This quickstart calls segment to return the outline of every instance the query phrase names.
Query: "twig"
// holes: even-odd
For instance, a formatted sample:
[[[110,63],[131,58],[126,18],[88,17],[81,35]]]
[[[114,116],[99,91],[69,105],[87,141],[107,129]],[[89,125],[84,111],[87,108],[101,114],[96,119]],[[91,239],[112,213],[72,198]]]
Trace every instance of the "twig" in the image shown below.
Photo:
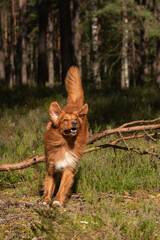
[[[128,144],[127,144],[122,134],[121,133],[120,131],[119,133],[125,145],[127,146],[129,152],[130,148]]]
[[[149,134],[144,130],[144,132],[152,141],[157,142],[157,140],[155,139]]]
[[[152,120],[140,120],[127,123],[124,124],[119,127],[119,128],[123,128],[128,126],[141,123],[142,124],[155,123],[153,122],[160,121],[160,117],[157,118]]]
[[[160,148],[160,146],[152,146],[146,149],[147,152],[150,148],[151,149]]]
[[[123,139],[121,138],[117,139],[110,143],[114,145],[115,144],[116,144],[124,139],[125,140],[131,140],[137,138],[142,138],[146,136],[146,134],[140,134],[142,135],[138,135],[134,136],[136,135],[132,136],[130,136],[124,137],[123,135]],[[160,135],[160,132],[157,133],[147,134],[148,137],[152,137],[155,136]]]
[[[117,145],[109,144],[103,144],[105,145],[101,145],[94,147],[90,148],[84,151],[84,153],[88,153],[94,151],[100,150],[106,148],[111,147],[115,149],[119,149],[122,150],[135,152],[139,154],[140,155],[145,155],[147,154],[152,155],[158,158],[159,159],[160,159],[160,155],[152,152],[147,149],[143,151],[141,151],[138,149],[133,148],[129,147],[130,148],[126,147]]]

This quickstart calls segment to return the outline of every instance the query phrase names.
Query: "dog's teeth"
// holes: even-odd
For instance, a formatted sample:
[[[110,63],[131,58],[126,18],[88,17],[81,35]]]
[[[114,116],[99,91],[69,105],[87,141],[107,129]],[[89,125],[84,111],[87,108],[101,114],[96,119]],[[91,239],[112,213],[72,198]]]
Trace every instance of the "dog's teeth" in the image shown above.
[[[71,132],[77,132],[77,129],[71,129]]]

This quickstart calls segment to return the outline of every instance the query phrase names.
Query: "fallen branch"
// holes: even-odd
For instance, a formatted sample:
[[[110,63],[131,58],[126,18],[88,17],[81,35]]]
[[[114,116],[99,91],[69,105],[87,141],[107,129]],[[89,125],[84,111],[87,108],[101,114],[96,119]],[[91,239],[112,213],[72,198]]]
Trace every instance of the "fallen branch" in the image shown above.
[[[117,145],[109,144],[111,143],[107,144],[106,144],[93,147],[85,150],[84,153],[84,154],[87,153],[94,151],[100,150],[102,149],[111,147],[115,149],[125,150],[126,151],[135,152],[139,154],[140,155],[145,155],[147,154],[152,155],[158,158],[159,159],[160,159],[160,155],[153,152],[149,151],[149,149],[160,148],[160,146],[153,146],[149,148],[148,148],[145,150],[141,151],[138,149],[130,147],[127,146],[127,147]]]
[[[88,143],[89,144],[91,144],[107,135],[109,135],[119,133],[128,133],[141,131],[150,130],[160,129],[160,124],[153,124],[155,125],[151,124],[153,125],[144,125],[140,126],[128,127],[122,127],[111,129],[106,130],[98,134],[93,136],[94,137],[89,138]]]
[[[126,123],[117,128],[111,129],[106,130],[90,138],[89,139],[87,145],[92,144],[96,141],[104,137],[105,136],[113,134],[120,134],[120,138],[110,143],[105,144],[89,148],[84,151],[84,154],[106,148],[111,147],[115,149],[125,150],[126,151],[135,152],[140,155],[144,155],[147,154],[151,155],[160,159],[160,155],[154,152],[150,151],[150,149],[154,149],[160,147],[158,146],[152,146],[142,151],[138,148],[137,149],[129,146],[126,142],[128,140],[146,137],[153,141],[157,141],[154,137],[160,136],[160,132],[150,133],[147,132],[147,130],[156,130],[160,129],[160,124],[151,124],[149,123],[154,123],[158,121],[160,121],[160,117],[156,119],[152,120],[145,120],[137,121]],[[45,162],[45,157],[44,155],[42,156],[38,156],[25,160],[21,162],[6,164],[0,164],[0,171],[18,170],[21,169],[26,168],[39,163],[44,162]],[[124,136],[121,134],[125,133],[140,132],[140,131],[144,133],[132,136]],[[116,144],[122,141],[127,146],[121,146]],[[135,125],[136,124],[145,124],[147,125],[134,126],[130,127],[128,126]]]
[[[127,123],[124,124],[119,127],[119,128],[123,128],[131,125],[140,124],[144,124],[153,123],[159,121],[160,121],[160,117],[152,120],[140,120]]]
[[[14,163],[4,164],[0,164],[0,171],[18,170],[21,169],[27,168],[33,165],[43,162],[45,162],[45,156],[43,155],[44,156],[39,156],[38,158],[38,156],[30,158],[30,159],[25,160],[21,162]]]
[[[147,136],[151,139],[153,140],[154,139],[151,138],[156,137],[160,135],[160,132],[156,132],[158,133],[147,134],[149,133],[146,134],[146,133],[138,135],[130,136],[125,137],[117,139],[110,144],[113,144],[114,145],[121,141],[126,140],[134,140],[132,139],[147,137]],[[154,140],[155,141],[155,138]]]

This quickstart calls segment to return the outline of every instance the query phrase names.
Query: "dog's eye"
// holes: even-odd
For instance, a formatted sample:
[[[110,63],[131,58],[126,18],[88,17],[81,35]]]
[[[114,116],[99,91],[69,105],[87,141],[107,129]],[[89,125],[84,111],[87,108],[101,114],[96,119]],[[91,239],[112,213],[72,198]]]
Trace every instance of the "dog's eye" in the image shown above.
[[[69,119],[64,119],[63,122],[67,122],[68,120]]]

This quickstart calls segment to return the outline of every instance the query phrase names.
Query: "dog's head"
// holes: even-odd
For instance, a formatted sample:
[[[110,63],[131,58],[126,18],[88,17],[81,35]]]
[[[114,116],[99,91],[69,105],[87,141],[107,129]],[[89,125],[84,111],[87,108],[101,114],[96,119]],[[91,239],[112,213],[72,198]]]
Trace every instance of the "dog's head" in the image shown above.
[[[80,110],[76,111],[74,111],[71,113],[66,112],[62,109],[60,107],[57,102],[52,102],[49,109],[50,118],[55,128],[58,128],[62,135],[67,136],[73,137],[78,135],[79,130],[80,130],[83,119],[83,116],[87,114],[88,112],[88,105],[86,104],[83,106],[82,106]]]

